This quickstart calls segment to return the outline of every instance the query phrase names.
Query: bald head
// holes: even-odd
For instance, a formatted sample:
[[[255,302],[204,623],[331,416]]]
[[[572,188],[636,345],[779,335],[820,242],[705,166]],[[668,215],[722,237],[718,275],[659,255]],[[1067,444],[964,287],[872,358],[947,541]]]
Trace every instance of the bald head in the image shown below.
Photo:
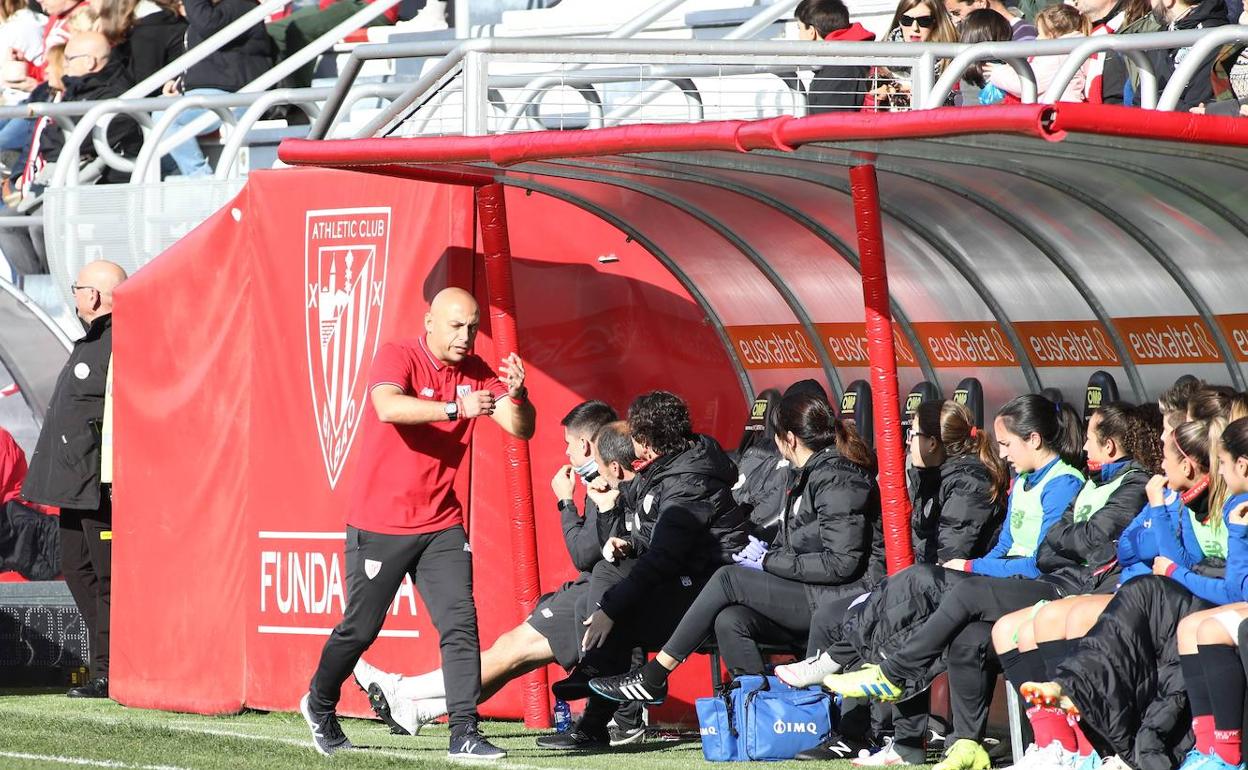
[[[107,63],[111,50],[108,40],[102,33],[87,31],[77,33],[70,38],[65,47],[65,73],[69,76],[79,77],[99,71]]]
[[[471,352],[479,326],[479,306],[471,294],[463,289],[453,287],[442,290],[435,296],[425,317],[426,343],[431,353],[442,362],[453,365],[458,364]]]
[[[98,317],[111,313],[113,309],[113,293],[117,286],[126,280],[127,274],[118,264],[104,260],[90,262],[80,270],[74,285],[74,297],[78,315],[88,324]]]

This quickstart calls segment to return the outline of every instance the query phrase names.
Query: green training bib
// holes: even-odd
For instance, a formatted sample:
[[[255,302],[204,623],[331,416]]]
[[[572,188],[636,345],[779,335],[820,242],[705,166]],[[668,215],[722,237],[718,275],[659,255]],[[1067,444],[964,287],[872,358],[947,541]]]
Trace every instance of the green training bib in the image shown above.
[[[1006,557],[1029,557],[1034,555],[1039,544],[1044,515],[1042,496],[1044,490],[1052,480],[1066,476],[1072,476],[1079,479],[1083,478],[1081,473],[1060,459],[1048,471],[1040,482],[1030,489],[1026,489],[1026,480],[1031,474],[1021,474],[1016,481],[1011,501],[1009,524],[1012,542]]]
[[[1218,527],[1216,531],[1208,524],[1204,524],[1198,521],[1194,511],[1185,507],[1198,543],[1204,557],[1225,559],[1228,547],[1228,530],[1226,526]],[[1212,521],[1215,514],[1211,510],[1207,521]]]

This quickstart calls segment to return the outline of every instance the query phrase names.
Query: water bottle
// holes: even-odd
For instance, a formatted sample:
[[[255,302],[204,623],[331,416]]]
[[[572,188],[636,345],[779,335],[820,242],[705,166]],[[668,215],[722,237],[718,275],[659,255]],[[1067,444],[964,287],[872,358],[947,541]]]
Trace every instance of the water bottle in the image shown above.
[[[572,727],[572,717],[569,704],[564,699],[556,699],[554,709],[554,726],[556,731],[561,733],[569,731]]]

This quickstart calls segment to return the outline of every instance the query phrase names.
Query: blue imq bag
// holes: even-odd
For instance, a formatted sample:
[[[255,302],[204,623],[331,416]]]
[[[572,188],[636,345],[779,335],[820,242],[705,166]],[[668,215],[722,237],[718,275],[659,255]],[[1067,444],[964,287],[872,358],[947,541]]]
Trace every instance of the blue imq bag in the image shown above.
[[[739,677],[722,688],[714,697],[698,699],[696,703],[704,756],[709,761],[788,760],[805,750],[819,746],[830,736],[832,729],[832,698],[817,687],[793,689],[776,678],[751,675]]]

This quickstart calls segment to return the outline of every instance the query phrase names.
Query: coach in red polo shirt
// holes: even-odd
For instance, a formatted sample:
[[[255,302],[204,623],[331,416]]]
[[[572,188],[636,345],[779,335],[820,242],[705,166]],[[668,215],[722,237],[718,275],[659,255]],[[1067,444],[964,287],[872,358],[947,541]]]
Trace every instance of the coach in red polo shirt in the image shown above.
[[[462,521],[462,505],[452,489],[456,471],[465,455],[476,417],[489,416],[511,435],[527,440],[534,432],[535,410],[527,398],[522,361],[514,353],[501,363],[502,379],[479,357],[471,353],[479,323],[479,307],[469,292],[452,288],[437,293],[426,316],[424,337],[382,345],[373,359],[369,382],[372,407],[363,417],[361,456],[347,518],[347,604],[344,617],[327,641],[301,710],[311,729],[316,749],[326,755],[352,747],[334,716],[342,685],[362,654],[374,642],[404,576],[410,572],[439,634],[451,733],[449,757],[498,760],[506,754],[479,735],[477,707],[481,686],[480,650],[472,585],[471,553]]]

